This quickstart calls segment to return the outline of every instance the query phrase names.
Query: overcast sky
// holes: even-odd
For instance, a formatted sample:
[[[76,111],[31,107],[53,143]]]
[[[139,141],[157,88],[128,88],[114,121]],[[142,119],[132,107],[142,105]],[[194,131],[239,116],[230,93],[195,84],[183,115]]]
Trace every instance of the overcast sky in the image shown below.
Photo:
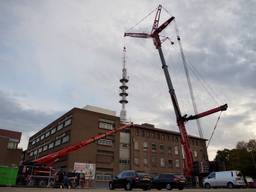
[[[234,147],[238,141],[244,140],[255,139],[256,133],[256,81],[256,40],[255,36],[256,26],[256,1],[182,0],[163,1],[133,0],[126,1],[120,0],[101,1],[97,0],[54,0],[39,0],[35,1],[23,0],[0,0],[0,128],[21,131],[23,135],[20,146],[26,149],[28,137],[48,124],[62,114],[74,107],[83,107],[87,105],[94,105],[115,110],[119,114],[121,108],[118,97],[122,64],[122,49],[125,44],[127,48],[127,66],[130,79],[127,110],[128,118],[135,123],[151,123],[160,128],[178,131],[172,106],[165,80],[161,67],[160,59],[151,39],[143,39],[123,38],[123,33],[136,24],[151,11],[161,4],[167,11],[162,10],[161,23],[171,16],[175,16],[186,58],[190,68],[196,71],[195,75],[191,71],[191,78],[199,111],[204,111],[228,102],[229,108],[222,115],[214,136],[208,149],[210,159],[214,158],[216,150]],[[183,114],[194,114],[185,78],[178,45],[175,36],[174,23],[171,23],[162,34],[171,38],[175,42],[173,46],[166,40],[163,45],[163,49],[180,105]],[[209,139],[219,113],[201,119],[204,137]],[[154,13],[129,31],[144,32],[150,32],[152,25]],[[187,129],[190,135],[199,135],[194,122],[188,122]]]

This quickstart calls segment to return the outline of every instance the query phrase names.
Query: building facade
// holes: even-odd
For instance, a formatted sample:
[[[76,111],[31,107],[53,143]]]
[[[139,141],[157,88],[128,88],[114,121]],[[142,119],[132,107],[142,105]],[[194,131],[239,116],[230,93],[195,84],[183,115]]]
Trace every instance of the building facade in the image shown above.
[[[134,125],[134,127],[123,131],[114,135],[108,136],[93,143],[58,160],[54,165],[57,168],[62,168],[68,171],[73,171],[75,162],[82,163],[92,163],[96,164],[96,180],[109,180],[121,170],[130,169],[134,169],[139,171],[143,171],[155,174],[162,172],[183,173],[183,162],[184,158],[180,142],[180,137],[179,133],[156,128],[152,125],[148,124]],[[54,121],[31,137],[30,136],[26,157],[26,161],[30,161],[48,154],[66,147],[72,144],[76,144],[83,140],[120,126],[120,119],[113,111],[103,110],[91,106],[84,108],[74,108]],[[206,140],[195,137],[190,137],[190,143],[194,156],[194,160],[208,160],[205,141]]]
[[[131,129],[131,168],[140,171],[145,171],[152,174],[165,173],[175,173],[179,174],[183,173],[184,167],[184,152],[181,144],[180,137],[180,133],[157,128],[150,124],[143,124],[141,125],[135,125],[135,128]],[[189,141],[191,149],[193,156],[193,160],[201,162],[208,161],[207,151],[206,146],[206,140],[197,137],[189,136]]]
[[[0,166],[7,166],[18,167],[22,157],[22,149],[18,149],[18,145],[20,141],[21,137],[21,132],[12,131],[3,129],[0,129],[0,147],[1,155],[0,162]]]

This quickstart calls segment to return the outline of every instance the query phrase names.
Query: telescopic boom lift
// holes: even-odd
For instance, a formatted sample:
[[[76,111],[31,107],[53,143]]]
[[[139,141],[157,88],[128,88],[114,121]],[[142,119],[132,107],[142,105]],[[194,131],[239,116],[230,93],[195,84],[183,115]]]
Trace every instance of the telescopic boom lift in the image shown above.
[[[112,135],[125,129],[133,127],[133,126],[132,122],[131,124],[127,124],[120,126],[122,127],[115,128],[112,130],[106,131],[105,133],[99,134],[95,136],[89,138],[82,141],[77,144],[74,144],[67,147],[59,150],[55,152],[49,154],[34,160],[33,163],[37,164],[46,165],[50,165],[52,164],[62,157],[66,156],[67,155],[72,152],[76,151],[92,143],[109,135]]]

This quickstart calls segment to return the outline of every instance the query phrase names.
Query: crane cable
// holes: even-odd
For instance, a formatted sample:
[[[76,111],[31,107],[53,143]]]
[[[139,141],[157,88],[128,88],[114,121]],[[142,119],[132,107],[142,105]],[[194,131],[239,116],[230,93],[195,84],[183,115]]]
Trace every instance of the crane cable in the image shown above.
[[[223,111],[221,111],[216,122],[213,130],[208,142],[207,147],[208,148],[212,138],[217,127],[217,125],[220,119],[222,112]]]
[[[154,12],[158,9],[156,8],[154,9],[148,14],[144,17],[137,23],[133,26],[128,29],[127,32],[132,30],[133,29],[141,23]]]
[[[182,46],[180,37],[177,25],[175,21],[176,20],[174,20],[176,35],[177,35],[177,39],[180,50],[182,61],[185,72],[188,85],[189,89],[189,91],[193,107],[195,115],[196,114],[198,114],[198,111],[196,103],[193,89],[189,73],[188,68],[188,64],[187,64],[183,49],[183,46]],[[200,138],[203,138],[203,132],[201,126],[200,121],[198,118],[196,121],[199,134]]]
[[[215,90],[207,83],[199,72],[192,64],[193,63],[191,63],[186,60],[186,62],[191,70],[191,71],[197,79],[201,84],[202,86],[206,91],[209,95],[216,103],[217,104],[221,103],[220,100],[224,100],[219,98],[218,99],[216,92],[216,90]],[[164,7],[161,8],[170,16],[172,16],[172,14]],[[179,32],[178,29],[176,21],[174,19],[175,24],[175,28],[176,32]],[[174,43],[170,41],[170,38],[169,40],[171,44],[171,45],[175,45]],[[225,100],[227,100],[226,97]]]
[[[216,102],[218,103],[216,99],[218,98],[216,96],[216,98],[211,94],[210,90],[214,93],[215,93],[213,89],[208,85],[207,84],[203,79],[200,74],[196,69],[191,63],[189,63],[190,65],[191,70],[194,74],[196,78],[200,81],[201,81],[201,83],[208,93],[215,101]],[[220,113],[218,117],[213,130],[209,139],[207,146],[208,149],[209,146],[216,129],[220,119],[222,112],[221,110]],[[178,37],[179,35],[177,25],[174,19],[175,24],[175,28],[177,35]],[[164,10],[170,15],[171,15],[169,11],[163,7]],[[170,42],[172,46],[174,44],[169,40],[171,39],[168,39]],[[180,43],[181,43],[179,39],[178,41]],[[204,84],[205,82],[206,86]],[[184,56],[184,53],[183,54]]]

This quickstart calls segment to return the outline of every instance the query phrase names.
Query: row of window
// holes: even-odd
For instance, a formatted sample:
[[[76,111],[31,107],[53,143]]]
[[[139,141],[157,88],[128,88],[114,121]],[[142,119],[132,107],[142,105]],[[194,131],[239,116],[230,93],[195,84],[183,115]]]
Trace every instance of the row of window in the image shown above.
[[[113,145],[113,141],[108,139],[100,139],[100,141],[99,139],[97,143],[100,145],[111,146]]]
[[[30,152],[29,155],[30,157],[33,156],[39,155],[41,152],[44,152],[60,145],[68,142],[70,138],[70,136],[65,134],[66,135],[62,134],[64,136],[60,137],[56,137],[56,140],[39,148]]]
[[[168,134],[160,133],[148,130],[140,129],[136,129],[135,132],[136,135],[138,136],[152,138],[161,140],[172,141],[178,143],[179,141],[179,136],[176,136]],[[194,139],[189,139],[191,140],[191,144],[194,145],[198,146],[201,143],[198,140]]]
[[[55,133],[63,128],[68,126],[71,125],[72,121],[72,119],[69,115],[69,117],[65,119],[65,120],[58,123],[58,126],[52,128],[43,133],[31,141],[30,141],[32,145],[36,144],[37,143],[42,140],[43,140],[51,135]]]
[[[154,139],[165,140],[176,142],[178,143],[179,139],[179,136],[175,136],[168,134],[160,133],[153,131],[141,129],[136,129],[135,133],[137,137],[138,136],[152,138]]]
[[[96,180],[101,181],[107,181],[112,180],[112,175],[108,174],[110,175],[99,174],[96,174]]]
[[[115,124],[114,123],[113,121],[104,119],[100,119],[99,122],[99,128],[103,129],[112,130],[113,129]]]
[[[151,145],[151,150],[152,152],[156,152],[158,150],[157,148],[157,144],[153,143]],[[135,141],[134,144],[134,149],[136,150],[140,150],[139,142]],[[148,144],[147,142],[143,142],[143,151],[148,151]],[[160,144],[159,146],[159,150],[160,152],[164,152],[165,151],[165,147],[164,144]],[[179,150],[178,146],[175,146],[174,149],[174,154],[177,155],[179,154]],[[172,147],[168,146],[167,149],[168,154],[172,154]]]
[[[160,158],[160,167],[164,167],[173,168],[173,160],[168,159],[166,163],[166,160],[164,158]],[[157,159],[156,157],[152,157],[151,160],[151,165],[157,167],[158,161],[157,163]],[[144,158],[143,161],[143,163],[144,167],[150,166],[149,165],[148,159]],[[177,159],[175,161],[175,167],[178,168],[180,167],[180,161],[181,160]],[[138,166],[139,166],[140,162],[139,163],[139,158],[135,157],[134,160],[134,164]]]
[[[9,141],[7,147],[9,149],[17,149],[18,143],[18,142],[13,141]]]

